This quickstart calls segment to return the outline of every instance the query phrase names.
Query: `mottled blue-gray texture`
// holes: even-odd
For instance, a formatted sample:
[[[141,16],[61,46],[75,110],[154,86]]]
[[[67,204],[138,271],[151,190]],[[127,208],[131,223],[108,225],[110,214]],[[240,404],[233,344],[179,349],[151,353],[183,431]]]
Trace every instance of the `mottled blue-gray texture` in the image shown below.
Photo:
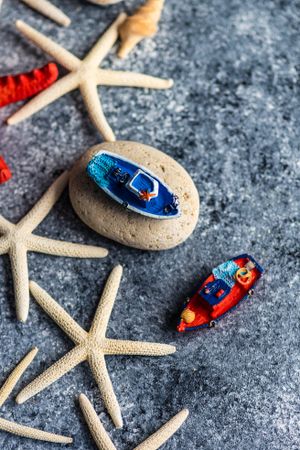
[[[1,410],[3,417],[74,437],[74,449],[91,450],[95,447],[80,412],[76,398],[81,391],[89,396],[117,447],[121,449],[132,449],[183,407],[190,408],[190,417],[178,433],[164,446],[166,450],[198,449],[213,450],[295,450],[300,448],[299,375],[299,290],[300,254],[299,250],[300,94],[300,8],[298,0],[167,0],[159,33],[153,40],[145,41],[124,61],[117,60],[114,50],[103,65],[175,78],[173,90],[160,91],[108,88],[101,89],[103,108],[118,138],[140,141],[158,148],[172,156],[189,171],[201,195],[201,216],[193,237],[173,251],[151,253],[133,250],[103,239],[80,222],[73,212],[66,192],[38,230],[41,234],[61,239],[108,246],[111,255],[104,260],[76,260],[29,254],[30,276],[60,302],[82,326],[89,328],[106,276],[116,263],[124,264],[124,277],[109,327],[109,336],[169,343],[177,345],[177,354],[165,358],[107,357],[109,372],[126,421],[123,430],[115,430],[104,408],[88,366],[84,364],[24,405],[16,406],[12,397]],[[13,180],[0,187],[1,214],[15,222],[22,217],[63,169],[69,168],[86,149],[101,140],[88,119],[79,91],[66,96],[32,118],[16,126],[6,127],[2,121],[19,106],[13,105],[1,110],[0,150],[13,171]],[[14,21],[21,18],[61,43],[81,58],[121,10],[131,11],[141,2],[128,0],[105,9],[81,0],[52,0],[69,14],[73,21],[69,29],[61,28],[33,12],[18,0],[6,0],[0,12],[0,69],[2,74],[27,70],[48,62],[48,57],[15,32]],[[267,270],[253,297],[221,321],[215,329],[179,336],[174,330],[174,319],[182,301],[213,268],[230,257],[245,251],[253,255]],[[32,300],[29,319],[25,326],[16,322],[11,275],[8,258],[0,257],[1,383],[20,358],[34,345],[40,348],[38,356],[19,384],[14,394],[73,346],[63,333]],[[61,446],[25,440],[0,432],[0,448],[7,450],[58,450]]]

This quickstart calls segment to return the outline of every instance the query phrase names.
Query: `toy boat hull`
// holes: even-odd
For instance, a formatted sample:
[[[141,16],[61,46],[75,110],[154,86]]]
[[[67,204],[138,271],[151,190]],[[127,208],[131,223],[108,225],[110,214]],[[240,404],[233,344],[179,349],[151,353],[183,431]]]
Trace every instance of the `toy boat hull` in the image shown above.
[[[215,269],[211,275],[204,281],[197,292],[184,304],[179,322],[176,330],[180,332],[188,331],[215,326],[216,321],[220,320],[224,315],[233,309],[244,299],[253,294],[253,290],[258,280],[261,278],[263,271],[262,267],[255,261],[253,257],[247,254],[243,254],[232,259]],[[246,271],[245,266],[251,267],[252,270]],[[242,274],[242,279],[238,276],[237,273]],[[245,276],[243,280],[243,273]]]
[[[181,212],[179,206],[177,196],[171,192],[170,188],[155,175],[143,167],[119,155],[114,154],[107,151],[99,151],[89,163],[86,170],[90,178],[108,195],[113,199],[128,209],[142,215],[157,219],[172,219],[180,216]]]

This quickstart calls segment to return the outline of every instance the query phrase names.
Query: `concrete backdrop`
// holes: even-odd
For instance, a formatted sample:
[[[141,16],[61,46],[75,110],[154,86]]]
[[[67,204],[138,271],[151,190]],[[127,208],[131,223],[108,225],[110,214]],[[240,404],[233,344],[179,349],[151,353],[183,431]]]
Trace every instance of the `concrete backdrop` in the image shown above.
[[[298,0],[188,0],[167,0],[159,34],[152,40],[142,43],[126,61],[117,60],[114,50],[105,61],[104,67],[134,70],[175,79],[175,87],[169,91],[156,91],[109,88],[100,89],[104,111],[119,139],[140,141],[157,147],[172,156],[190,172],[201,195],[201,215],[195,233],[186,243],[171,251],[156,253],[138,251],[110,242],[88,229],[72,211],[67,192],[39,228],[40,234],[66,240],[108,246],[111,255],[104,260],[76,260],[33,254],[29,255],[30,277],[39,283],[60,302],[82,326],[89,328],[105,280],[115,263],[124,264],[124,277],[109,327],[109,336],[171,343],[177,346],[177,354],[166,358],[115,357],[107,358],[108,367],[125,422],[124,430],[115,430],[104,408],[88,366],[84,364],[24,405],[16,406],[13,399],[17,391],[72,347],[71,342],[32,300],[29,319],[26,325],[18,324],[15,317],[13,289],[8,257],[0,257],[1,383],[22,356],[35,344],[41,350],[1,413],[5,418],[75,437],[74,449],[90,450],[95,448],[76,401],[79,392],[88,394],[118,449],[132,449],[184,406],[190,408],[190,417],[180,431],[165,445],[165,449],[279,450],[300,448],[299,421],[299,243],[300,33],[300,9]],[[69,168],[84,151],[101,140],[89,120],[79,92],[74,92],[18,126],[8,127],[2,124],[0,150],[13,171],[13,180],[0,187],[1,214],[15,222],[27,212],[62,170]],[[81,58],[118,14],[124,10],[131,12],[141,2],[129,0],[104,9],[80,0],[52,0],[69,14],[73,21],[69,29],[61,28],[33,12],[18,0],[6,0],[2,7],[0,21],[0,74],[28,70],[48,62],[48,57],[15,32],[14,21],[21,18],[53,38]],[[215,266],[233,256],[245,251],[253,255],[267,270],[253,297],[219,323],[216,329],[179,336],[174,329],[176,315],[183,300]],[[62,446],[29,441],[0,432],[0,448],[7,450],[58,449]],[[1,122],[19,106],[12,105],[0,111]]]

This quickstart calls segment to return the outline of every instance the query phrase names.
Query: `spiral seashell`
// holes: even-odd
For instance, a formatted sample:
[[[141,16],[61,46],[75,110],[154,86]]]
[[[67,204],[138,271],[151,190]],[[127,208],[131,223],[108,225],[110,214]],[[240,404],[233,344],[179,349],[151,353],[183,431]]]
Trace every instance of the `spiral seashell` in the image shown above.
[[[119,32],[121,40],[121,44],[118,51],[118,56],[121,58],[125,58],[136,45],[144,38],[154,36],[158,30],[158,23],[160,19],[164,4],[164,0],[146,0],[148,1],[131,16],[126,19],[123,24],[120,25]]]

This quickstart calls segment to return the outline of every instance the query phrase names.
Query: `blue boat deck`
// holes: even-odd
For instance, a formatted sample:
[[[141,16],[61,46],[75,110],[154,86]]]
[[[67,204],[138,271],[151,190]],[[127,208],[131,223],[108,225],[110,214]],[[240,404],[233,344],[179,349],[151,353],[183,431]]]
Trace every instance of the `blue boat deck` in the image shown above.
[[[128,209],[146,216],[158,219],[170,219],[180,216],[180,211],[177,198],[164,183],[148,170],[138,165],[133,162],[119,156],[105,151],[101,151],[90,161],[87,167],[87,173],[100,188],[116,201]]]

